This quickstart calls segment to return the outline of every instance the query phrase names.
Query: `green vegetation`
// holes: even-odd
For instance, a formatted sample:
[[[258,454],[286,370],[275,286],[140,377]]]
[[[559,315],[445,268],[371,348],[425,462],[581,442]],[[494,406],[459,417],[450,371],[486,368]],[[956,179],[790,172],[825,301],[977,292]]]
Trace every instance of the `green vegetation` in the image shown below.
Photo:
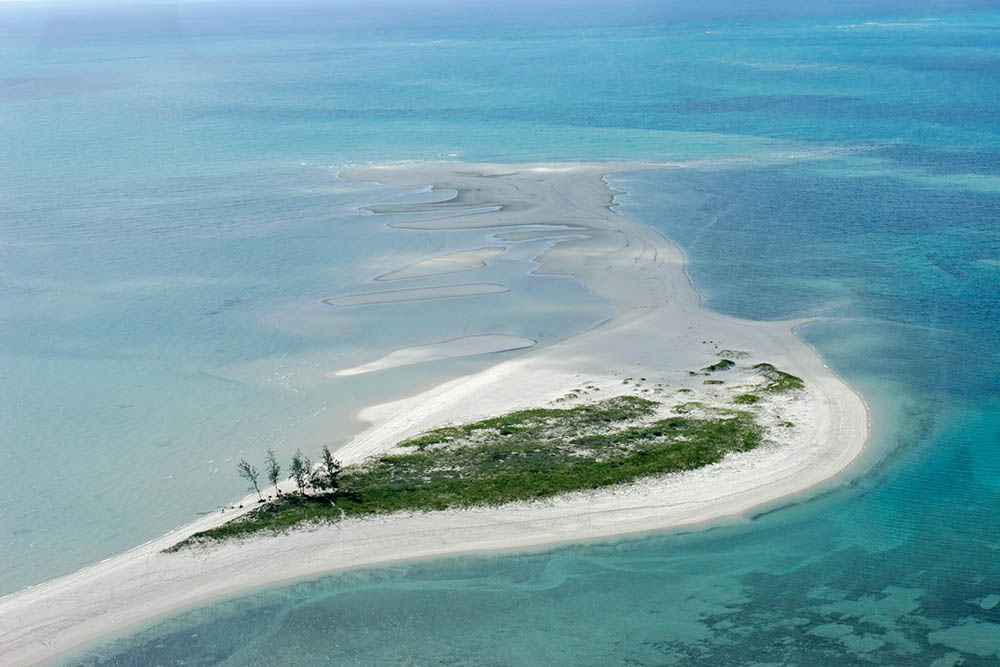
[[[196,535],[170,549],[176,550],[190,544],[265,531],[279,531],[306,521],[329,521],[401,511],[430,511],[533,500],[577,490],[598,488],[649,476],[693,469],[717,462],[729,452],[751,450],[762,442],[763,430],[748,411],[706,407],[699,403],[686,404],[688,413],[698,407],[698,415],[680,414],[664,419],[656,419],[658,403],[634,396],[623,396],[573,408],[524,410],[464,425],[437,429],[400,443],[395,451],[360,464],[336,469],[338,486],[331,492],[286,494],[231,522]]]
[[[737,404],[744,404],[748,405],[758,403],[762,398],[758,395],[749,393],[745,393],[737,396],[732,401]]]
[[[541,409],[523,410],[465,425],[440,428],[399,443],[397,447],[414,447],[421,451],[431,445],[446,443],[471,436],[478,431],[495,431],[503,437],[564,421],[564,426],[580,428],[593,427],[648,416],[654,412],[658,403],[634,396],[621,396],[592,404],[582,405],[568,409]]]
[[[336,459],[332,455],[327,446],[323,446],[320,462],[318,466],[310,471],[310,485],[314,488],[326,493],[335,493],[339,487],[339,476],[342,470],[342,464]]]
[[[735,366],[735,362],[729,359],[724,358],[718,362],[702,369],[703,372],[707,373],[728,370]]]
[[[799,390],[804,388],[804,382],[801,378],[779,370],[771,364],[767,363],[759,363],[752,367],[760,372],[767,379],[767,383],[760,388],[761,391],[776,392],[785,392],[795,390]]]
[[[298,449],[293,457],[289,468],[290,474],[289,478],[294,480],[297,488],[300,493],[304,492],[309,483],[310,473],[312,466],[311,461]]]

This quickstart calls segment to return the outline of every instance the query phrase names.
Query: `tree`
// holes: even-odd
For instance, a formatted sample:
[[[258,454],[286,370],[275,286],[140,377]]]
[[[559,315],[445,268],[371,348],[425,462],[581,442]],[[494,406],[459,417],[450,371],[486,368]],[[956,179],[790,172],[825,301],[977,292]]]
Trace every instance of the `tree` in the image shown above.
[[[278,482],[281,470],[280,465],[276,459],[273,449],[268,449],[266,453],[265,463],[268,480],[274,486],[276,495],[278,495]]]
[[[336,459],[332,455],[328,447],[324,446],[322,452],[322,457],[318,467],[313,476],[313,485],[321,489],[329,490],[331,493],[336,491],[339,486],[339,475],[343,465]]]
[[[256,492],[260,501],[264,501],[258,485],[259,473],[257,469],[248,463],[245,459],[241,459],[238,464],[238,475],[249,482],[249,488]]]
[[[290,479],[294,479],[299,492],[303,493],[305,489],[309,484],[312,470],[312,465],[310,460],[299,450],[295,450],[290,467]]]

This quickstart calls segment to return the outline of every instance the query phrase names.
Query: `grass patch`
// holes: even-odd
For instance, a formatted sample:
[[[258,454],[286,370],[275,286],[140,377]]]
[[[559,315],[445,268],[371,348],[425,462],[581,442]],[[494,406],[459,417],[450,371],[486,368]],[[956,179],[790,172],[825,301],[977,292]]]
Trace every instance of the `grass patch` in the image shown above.
[[[170,549],[177,550],[191,544],[268,531],[281,531],[305,522],[332,522],[347,517],[361,517],[401,511],[430,511],[540,499],[576,490],[599,488],[645,477],[698,468],[721,460],[728,452],[752,450],[762,442],[763,432],[751,412],[701,407],[700,417],[682,414],[659,420],[652,418],[658,403],[633,396],[624,396],[574,408],[526,410],[465,425],[440,428],[399,444],[402,449],[344,469],[340,476],[341,488],[336,494],[314,495],[288,494],[222,526],[199,533]]]
[[[765,376],[768,380],[766,384],[760,389],[770,392],[785,392],[804,389],[804,382],[801,378],[779,370],[765,372]]]
[[[737,396],[732,401],[737,404],[742,404],[749,405],[757,403],[762,400],[760,396],[755,394],[749,393],[745,393]]]
[[[804,389],[804,381],[798,377],[780,370],[770,363],[759,363],[753,366],[754,369],[760,371],[767,381],[759,388],[761,391],[774,392],[778,393]]]
[[[539,409],[523,410],[461,426],[453,426],[437,429],[399,443],[397,447],[415,447],[421,451],[431,445],[447,443],[471,436],[479,431],[495,431],[503,437],[558,423],[574,426],[578,428],[600,426],[617,422],[637,419],[652,414],[658,404],[653,401],[633,396],[621,396],[596,403],[583,405],[567,409]]]
[[[720,371],[729,370],[735,366],[735,362],[729,359],[724,358],[714,364],[713,364],[702,369],[703,372],[710,373]]]

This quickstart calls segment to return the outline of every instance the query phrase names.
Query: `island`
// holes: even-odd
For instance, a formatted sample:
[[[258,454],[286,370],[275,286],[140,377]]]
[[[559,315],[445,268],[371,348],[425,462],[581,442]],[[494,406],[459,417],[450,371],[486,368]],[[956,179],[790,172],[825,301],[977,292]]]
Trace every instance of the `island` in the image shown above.
[[[335,452],[343,467],[337,492],[295,494],[287,480],[269,502],[258,503],[257,493],[117,557],[0,599],[0,641],[5,665],[49,660],[96,640],[170,613],[256,588],[349,568],[449,555],[531,548],[695,525],[725,517],[738,517],[830,482],[861,454],[869,431],[866,404],[793,331],[801,322],[753,322],[705,310],[686,275],[683,253],[655,229],[618,214],[605,174],[667,167],[647,164],[490,164],[427,163],[345,168],[342,178],[377,182],[397,188],[433,188],[440,201],[369,207],[371,216],[388,216],[392,227],[440,230],[490,229],[497,241],[528,235],[553,241],[537,259],[536,273],[571,277],[615,306],[615,315],[590,330],[547,346],[490,339],[487,346],[441,341],[381,365],[359,360],[351,367],[367,371],[496,348],[521,350],[517,355],[405,399],[366,408],[357,415],[371,426]],[[373,289],[370,294],[326,296],[331,309],[433,298],[489,298],[503,289],[457,277],[453,286],[429,292]],[[497,254],[470,247],[470,260],[402,265],[380,277],[439,271],[463,276]],[[400,219],[411,210],[419,220]]]
[[[763,361],[738,370],[735,362],[726,358],[689,375],[709,375],[725,370],[728,381],[714,378],[703,380],[706,392],[683,387],[675,391],[659,383],[647,388],[645,378],[623,378],[621,387],[606,388],[619,395],[594,402],[582,397],[603,390],[590,382],[554,400],[575,402],[573,407],[528,409],[463,425],[441,427],[396,444],[396,448],[344,469],[325,447],[322,461],[315,466],[298,450],[289,469],[297,490],[283,493],[279,487],[280,464],[268,453],[274,494],[264,499],[256,466],[242,459],[238,467],[263,505],[220,526],[197,533],[172,546],[168,552],[261,533],[275,534],[291,529],[398,512],[420,512],[502,506],[514,502],[546,499],[568,493],[625,484],[647,478],[693,470],[719,462],[730,452],[748,452],[764,444],[781,445],[795,424],[782,416],[796,411],[793,399],[780,395],[805,389],[802,380]]]

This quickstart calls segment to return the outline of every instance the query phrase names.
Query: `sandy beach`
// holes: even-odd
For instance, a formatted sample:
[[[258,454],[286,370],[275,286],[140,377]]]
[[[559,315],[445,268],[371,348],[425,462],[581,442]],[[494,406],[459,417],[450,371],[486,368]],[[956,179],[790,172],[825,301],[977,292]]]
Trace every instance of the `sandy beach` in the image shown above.
[[[550,403],[578,386],[598,387],[602,398],[626,391],[625,377],[674,388],[701,387],[703,378],[687,373],[717,361],[721,350],[736,350],[804,378],[806,395],[787,409],[797,427],[782,441],[692,472],[592,492],[571,494],[547,502],[349,521],[172,554],[161,551],[192,534],[232,519],[233,512],[211,514],[164,537],[74,573],[0,599],[0,662],[9,666],[42,662],[164,614],[256,588],[343,569],[418,558],[524,548],[679,527],[737,515],[828,481],[846,468],[863,450],[868,431],[868,414],[863,399],[822,363],[816,352],[793,333],[795,322],[750,322],[705,311],[685,274],[683,253],[655,230],[612,211],[614,193],[602,178],[609,173],[660,167],[637,164],[476,165],[443,163],[352,168],[342,177],[416,189],[433,185],[443,198],[439,203],[372,205],[371,215],[392,214],[394,227],[442,230],[490,228],[502,239],[545,233],[558,240],[537,259],[537,273],[572,276],[617,307],[616,315],[593,329],[550,346],[533,348],[514,358],[397,402],[369,407],[359,415],[372,425],[336,453],[345,464],[356,463],[426,429]],[[328,303],[345,307],[490,293],[503,287],[468,282],[467,276],[491,254],[481,250],[399,269],[419,273],[464,271],[454,286],[331,297]],[[456,340],[451,352],[448,343],[405,351],[347,371],[373,372],[402,363],[469,354],[469,341]],[[473,341],[485,351],[517,347],[514,340]],[[442,216],[409,224],[396,218],[409,212]],[[248,509],[257,505],[249,498],[242,503]]]

